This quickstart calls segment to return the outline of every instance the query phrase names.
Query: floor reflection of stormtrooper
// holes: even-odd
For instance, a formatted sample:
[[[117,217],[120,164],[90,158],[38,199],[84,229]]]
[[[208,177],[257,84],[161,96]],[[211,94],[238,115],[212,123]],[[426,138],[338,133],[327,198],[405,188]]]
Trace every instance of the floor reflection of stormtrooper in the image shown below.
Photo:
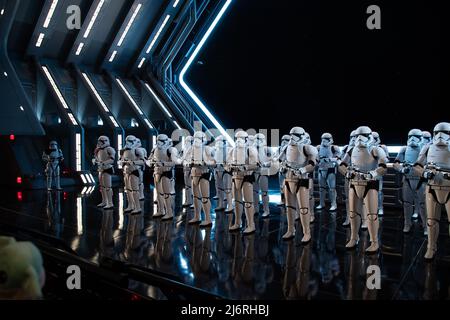
[[[140,201],[145,200],[144,190],[145,192],[144,181],[145,163],[141,166],[138,166],[139,174],[139,183]],[[146,159],[147,159],[147,151],[144,147],[143,149],[141,141],[139,138],[137,138],[138,142],[138,146],[136,147],[140,150],[138,151],[143,154],[143,158]]]
[[[225,171],[225,166],[227,158],[230,148],[225,137],[220,136],[215,139],[215,145],[213,149],[215,162],[216,164],[214,170],[215,181],[216,195],[218,200],[217,204],[216,211],[220,211],[224,210],[226,213],[230,213],[233,211],[232,198],[232,173],[226,170]]]
[[[191,168],[189,165],[191,157],[191,153],[193,141],[193,137],[188,135],[184,140],[181,157],[181,161],[183,165],[183,175],[184,179],[185,197],[183,207],[193,207],[193,201],[192,182],[190,174],[191,172]]]
[[[313,172],[316,165],[317,153],[315,148],[305,143],[305,129],[298,127],[291,129],[291,139],[289,144],[285,150],[283,157],[284,160],[281,166],[283,168],[286,175],[284,191],[286,200],[287,218],[288,226],[287,231],[283,236],[284,240],[294,239],[296,233],[295,224],[295,217],[298,209],[300,215],[300,219],[303,231],[303,235],[302,243],[305,244],[311,240],[310,226],[311,218],[311,214],[309,209],[310,205],[310,187],[309,174]]]
[[[123,251],[123,256],[125,261],[137,265],[142,264],[142,260],[144,252],[144,245],[146,240],[142,233],[144,227],[143,220],[143,215],[133,215],[129,217],[126,233],[125,243]]]
[[[410,232],[412,224],[412,217],[415,206],[420,214],[424,228],[426,229],[425,197],[425,182],[423,178],[421,178],[414,174],[412,167],[416,162],[419,156],[421,149],[422,132],[418,129],[413,129],[408,134],[407,146],[402,147],[397,156],[394,163],[394,168],[403,175],[402,188],[402,197],[404,212],[404,225],[403,232],[406,233]]]
[[[450,123],[443,122],[435,126],[434,131],[433,144],[424,146],[414,167],[416,174],[428,180],[428,184],[426,188],[426,206],[428,234],[428,241],[427,250],[425,256],[425,260],[432,260],[435,256],[437,249],[437,242],[439,234],[439,227],[441,212],[441,205],[445,207],[450,222],[450,128]]]
[[[157,136],[157,146],[152,151],[146,163],[149,167],[153,169],[154,175],[155,186],[157,193],[157,212],[152,215],[155,218],[163,217],[163,220],[168,220],[173,218],[174,214],[173,198],[175,197],[174,182],[175,178],[174,171],[175,165],[180,162],[177,149],[171,146],[171,142],[167,135],[163,134]]]
[[[337,211],[336,174],[337,162],[340,158],[340,151],[338,146],[333,145],[333,139],[332,135],[328,133],[324,133],[321,138],[322,140],[321,145],[317,147],[319,154],[319,163],[318,168],[320,195],[320,204],[315,208],[320,209],[326,208],[325,207],[326,192],[328,188],[329,193],[329,197],[331,202],[331,206],[330,211]]]
[[[43,153],[42,158],[46,163],[46,167],[45,171],[47,184],[47,188],[49,191],[53,189],[53,183],[54,181],[57,190],[62,190],[60,183],[60,166],[63,160],[64,160],[62,152],[58,145],[57,141],[51,141],[49,144],[49,148]]]
[[[99,253],[100,258],[105,257],[114,258],[114,242],[113,229],[114,219],[113,214],[114,216],[113,210],[108,210],[103,212],[100,232]]]
[[[192,167],[191,174],[194,199],[194,217],[187,223],[192,224],[200,223],[200,227],[212,227],[211,212],[210,185],[211,175],[211,167],[215,165],[213,150],[207,145],[207,138],[204,132],[199,131],[194,134],[194,140],[192,150],[192,157],[190,160],[190,166]],[[202,208],[205,216],[205,218],[202,222],[201,215]]]
[[[308,174],[309,182],[309,210],[311,217],[311,223],[315,223],[315,207],[314,186],[314,172],[312,172]],[[318,151],[316,147],[312,146],[312,144],[309,133],[305,133],[305,144],[311,146],[311,150],[315,153],[316,163],[317,166],[318,156]],[[300,218],[298,211],[296,213],[296,220],[299,220]]]
[[[285,204],[284,191],[285,178],[285,174],[283,170],[279,170],[279,184],[280,188],[281,200],[279,204],[278,205],[280,206],[284,206]],[[280,155],[284,153],[284,149],[286,148],[289,143],[290,139],[290,135],[284,135],[281,140],[281,144],[278,148],[277,153],[275,156],[275,159],[280,160]]]
[[[344,192],[346,211],[346,216],[345,221],[341,224],[345,227],[347,227],[350,225],[350,221],[349,200],[349,190],[350,186],[349,181],[350,180],[345,177],[344,176],[345,181],[344,182]],[[356,136],[356,130],[355,130],[351,132],[349,144],[347,145],[343,148],[341,156],[342,156],[348,153],[355,146]],[[338,161],[339,165],[341,161]]]
[[[380,216],[384,215],[383,205],[384,201],[383,182],[383,177],[380,177],[380,183],[378,195],[378,215]],[[385,153],[387,158],[389,157],[389,152],[387,146],[383,144],[381,144],[381,140],[379,135],[377,132],[373,132],[373,136],[374,140],[373,144],[378,147],[382,148]]]
[[[362,212],[360,210],[363,202],[367,210],[368,221],[367,221],[371,244],[366,250],[366,253],[373,253],[377,252],[379,248],[378,233],[379,226],[378,213],[378,204],[379,178],[385,174],[387,170],[385,152],[379,147],[373,145],[373,138],[371,129],[363,126],[358,128],[356,133],[357,137],[355,147],[345,154],[339,167],[341,171],[350,181],[349,202],[351,229],[351,237],[345,248],[351,249],[356,247],[359,241],[358,233],[360,228]]]
[[[172,230],[172,224],[167,221],[159,221],[156,226],[157,230],[156,231],[157,234],[155,246],[155,267],[164,272],[166,270],[170,272],[171,270],[173,259],[173,251],[171,234]]]
[[[106,210],[114,208],[113,201],[112,176],[114,174],[114,170],[113,166],[115,161],[116,153],[115,149],[111,147],[109,138],[105,136],[99,136],[97,146],[94,153],[94,159],[92,159],[93,164],[97,166],[98,175],[100,192],[102,197],[102,202],[97,206]]]
[[[138,147],[138,139],[134,136],[131,135],[126,137],[126,141],[125,148],[121,151],[119,163],[123,167],[124,181],[127,196],[128,206],[125,212],[130,212],[133,214],[140,214],[142,210],[141,207],[139,198],[140,198],[139,186],[140,182],[139,172],[138,167],[142,166],[145,162],[144,155]]]
[[[338,277],[340,273],[340,268],[339,261],[336,254],[336,245],[335,241],[336,225],[336,216],[334,212],[328,216],[327,227],[321,233],[322,229],[319,229],[320,235],[319,239],[321,240],[317,242],[318,252],[318,258],[322,284],[328,285],[332,283],[334,279]],[[334,284],[337,286],[339,285],[336,283]]]
[[[255,136],[256,140],[256,146],[258,153],[259,164],[260,168],[258,180],[257,179],[256,183],[258,190],[257,196],[259,200],[259,190],[261,190],[261,194],[263,206],[263,212],[262,217],[265,218],[270,215],[269,196],[269,179],[271,172],[273,155],[271,149],[267,145],[266,137],[262,134],[258,134]]]
[[[255,177],[255,170],[257,169],[258,157],[257,151],[255,148],[248,145],[248,134],[244,131],[238,131],[235,136],[235,147],[230,150],[227,160],[226,169],[232,173],[233,177],[233,196],[235,203],[235,207],[234,224],[230,227],[230,231],[236,231],[241,229],[242,219],[242,212],[244,208],[245,210],[247,225],[244,231],[245,236],[256,231],[254,217],[255,211],[253,195],[253,185],[256,180]]]
[[[49,230],[48,234],[54,235],[55,237],[60,238],[62,230],[63,225],[61,215],[61,193],[57,193],[47,192],[47,197],[46,210]]]

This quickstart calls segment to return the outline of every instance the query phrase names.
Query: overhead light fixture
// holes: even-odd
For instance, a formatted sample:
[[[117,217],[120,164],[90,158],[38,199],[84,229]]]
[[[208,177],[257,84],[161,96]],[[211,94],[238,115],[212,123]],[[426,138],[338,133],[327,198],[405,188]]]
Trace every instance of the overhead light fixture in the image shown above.
[[[68,113],[68,116],[70,120],[74,126],[77,126],[78,124],[75,118],[72,113]]]
[[[118,150],[116,151],[120,152],[123,148],[123,138],[122,134],[118,134],[117,139],[117,146]],[[118,168],[120,169],[123,167],[119,164],[118,163]]]
[[[66,102],[61,92],[57,86],[54,80],[47,67],[46,66],[42,66],[42,68],[53,89],[57,96],[60,101],[60,102],[65,109],[69,110],[69,107]]]
[[[79,56],[83,48],[84,44],[85,43],[81,42],[78,47],[76,53],[77,56]]]
[[[125,39],[129,30],[134,22],[135,19],[138,13],[142,6],[143,5],[139,3],[136,8],[124,31],[122,34],[121,38],[120,38],[118,43],[117,46],[120,47]]]
[[[139,69],[142,68],[142,67],[146,60],[146,58],[142,58],[140,62],[138,67]]]
[[[129,100],[132,104],[133,106],[142,117],[144,114],[135,101],[131,96],[128,91],[125,87],[122,82],[119,78],[116,78],[116,80],[119,85],[123,91],[126,95]]]
[[[227,0],[210,26],[193,52],[181,72],[180,71],[179,80],[180,84],[192,99],[220,132],[229,142],[234,147],[234,141],[230,135],[226,131],[205,105],[191,89],[187,84],[184,79],[187,72],[198,55],[202,48],[217,25],[231,4],[232,0]]]
[[[154,128],[148,119],[144,119],[144,120],[149,128],[151,129],[155,129]]]
[[[109,117],[111,121],[116,128],[119,128],[119,125],[113,116],[111,116]]]
[[[172,118],[172,116],[171,114],[166,107],[158,97],[156,94],[149,85],[148,83],[145,83],[146,88],[148,89],[154,98],[158,103],[163,110],[169,117],[170,118]]]
[[[167,15],[160,27],[150,44],[146,52],[148,55],[154,46],[162,31],[166,25],[169,20],[171,16],[169,15]]]
[[[94,24],[98,16],[105,1],[104,0],[100,0],[92,17],[85,32],[83,36],[86,40],[87,39]]]
[[[173,8],[176,8],[180,1],[181,0],[175,0],[174,5],[173,3]]]
[[[181,130],[182,129],[177,122],[178,121],[173,121],[173,122],[177,128]]]
[[[104,110],[104,111],[108,113],[110,112],[104,101],[101,97],[96,89],[90,79],[86,73],[82,73],[83,76],[91,90],[94,94],[96,98]]]
[[[45,36],[45,34],[44,33],[40,33],[39,37],[38,38],[35,46],[38,47],[40,47]]]
[[[116,56],[117,52],[118,51],[114,50],[109,60],[110,63],[113,62]]]
[[[57,4],[58,4],[58,0],[53,0],[49,10],[43,26],[44,28],[48,28],[48,27],[50,23],[56,8]]]

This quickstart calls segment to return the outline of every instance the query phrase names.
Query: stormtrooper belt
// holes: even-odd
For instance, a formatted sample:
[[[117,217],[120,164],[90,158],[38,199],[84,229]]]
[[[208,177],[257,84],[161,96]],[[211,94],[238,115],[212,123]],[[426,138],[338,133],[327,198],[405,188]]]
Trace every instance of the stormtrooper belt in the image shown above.
[[[434,185],[428,184],[429,187],[433,190],[448,191],[450,191],[450,186],[444,186]]]

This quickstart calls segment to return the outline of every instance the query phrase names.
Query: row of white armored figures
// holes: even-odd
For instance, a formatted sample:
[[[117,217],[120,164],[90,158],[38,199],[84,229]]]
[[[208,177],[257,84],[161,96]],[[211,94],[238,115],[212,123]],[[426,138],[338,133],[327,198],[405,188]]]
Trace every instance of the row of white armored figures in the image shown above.
[[[244,236],[255,232],[255,213],[259,213],[259,196],[261,191],[264,219],[270,215],[268,182],[269,176],[278,173],[283,204],[286,208],[287,222],[287,231],[283,236],[284,240],[294,239],[296,232],[296,220],[300,220],[303,233],[302,243],[307,244],[311,239],[310,223],[314,221],[313,173],[317,168],[320,192],[320,204],[316,209],[324,209],[327,190],[331,201],[330,211],[336,211],[336,173],[340,172],[345,178],[346,207],[347,215],[344,225],[350,225],[351,235],[346,247],[351,250],[358,245],[360,228],[368,228],[371,243],[365,252],[372,254],[379,251],[379,215],[382,215],[382,179],[388,168],[388,150],[380,141],[379,135],[363,125],[351,133],[349,144],[341,149],[333,144],[333,136],[328,133],[323,134],[321,144],[316,147],[312,146],[308,133],[301,127],[294,127],[288,135],[282,137],[281,146],[275,149],[268,147],[265,136],[261,133],[250,137],[244,130],[236,133],[233,147],[224,136],[217,137],[213,144],[208,144],[206,133],[196,132],[193,137],[186,137],[179,153],[167,135],[158,135],[156,147],[148,154],[135,136],[127,136],[125,147],[120,153],[119,164],[123,171],[128,206],[126,211],[136,215],[142,212],[140,201],[144,199],[143,173],[146,166],[152,167],[154,174],[158,208],[154,216],[167,220],[174,217],[175,181],[174,169],[177,164],[184,167],[185,206],[193,206],[194,216],[188,223],[208,227],[212,226],[211,215],[210,183],[213,173],[215,178],[216,194],[218,201],[216,210],[235,214],[230,231],[241,230],[243,212],[246,217]],[[433,259],[437,249],[441,206],[445,206],[450,219],[450,123],[439,123],[434,129],[434,135],[415,128],[408,133],[407,145],[401,148],[392,167],[403,175],[404,232],[410,232],[414,211],[418,211],[428,237],[428,246],[425,259]],[[108,137],[100,137],[93,162],[98,166],[100,186],[103,201],[99,206],[108,209],[113,207],[112,199],[111,176],[115,159],[115,150],[110,146]]]

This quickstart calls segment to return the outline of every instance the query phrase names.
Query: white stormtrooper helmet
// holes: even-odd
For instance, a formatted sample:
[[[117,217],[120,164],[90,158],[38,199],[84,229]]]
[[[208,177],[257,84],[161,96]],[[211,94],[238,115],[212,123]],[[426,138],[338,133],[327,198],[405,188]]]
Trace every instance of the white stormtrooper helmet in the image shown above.
[[[255,135],[256,142],[256,146],[259,147],[263,147],[267,145],[267,143],[265,135],[261,133],[259,133]]]
[[[350,147],[354,147],[355,145],[357,135],[356,134],[356,130],[355,130],[351,132],[349,144]]]
[[[380,136],[378,132],[372,132],[373,141],[373,145],[378,146],[382,143],[381,142]]]
[[[432,136],[430,132],[428,131],[422,131],[422,143],[423,145],[427,145],[431,143],[432,139]]]
[[[183,145],[183,148],[186,148],[192,146],[194,139],[192,136],[189,136],[185,137]]]
[[[249,135],[248,137],[247,144],[249,147],[253,147],[256,146],[256,137],[253,135]]]
[[[357,137],[356,138],[355,145],[359,147],[369,147],[373,142],[372,130],[368,127],[366,126],[362,126],[357,129],[355,133]]]
[[[97,147],[98,148],[103,149],[109,147],[110,145],[110,141],[108,137],[106,136],[101,136],[98,138]]]
[[[136,138],[137,142],[136,148],[137,146],[137,148],[141,148],[142,147],[142,143],[140,139],[138,138]]]
[[[227,141],[225,137],[221,135],[220,134],[217,138],[216,136],[215,142],[215,146],[220,149],[221,148],[225,147],[227,145]]]
[[[167,135],[163,134],[161,134],[157,136],[157,147],[158,149],[162,149],[167,147],[169,143],[169,139]]]
[[[193,137],[194,139],[193,145],[199,147],[206,145],[207,141],[207,137],[205,133],[201,131],[196,131],[198,132],[195,132]]]
[[[312,143],[309,133],[305,132],[305,139],[304,143],[307,145],[311,145]]]
[[[281,141],[281,147],[284,147],[288,145],[291,137],[288,135],[283,135]]]
[[[324,133],[321,137],[322,140],[321,145],[324,147],[329,147],[334,143],[332,135],[329,133]]]
[[[306,133],[304,129],[300,127],[294,127],[290,132],[291,137],[290,141],[290,145],[299,145],[305,143],[306,137],[307,139]]]
[[[51,141],[49,144],[49,150],[54,150],[54,151],[58,150],[58,143],[55,141]]]
[[[125,146],[128,149],[133,149],[137,148],[138,142],[136,137],[132,135],[130,135],[126,137]]]
[[[422,140],[422,131],[418,129],[411,129],[408,134],[408,138],[407,145],[411,147],[418,147],[420,144]]]
[[[444,122],[440,122],[442,123],[437,124],[434,129],[433,132],[434,133],[433,142],[435,145],[439,145],[441,146],[450,144],[450,123]]]
[[[240,131],[236,133],[235,138],[236,146],[239,147],[245,147],[247,144],[249,139],[249,135],[244,131]]]

